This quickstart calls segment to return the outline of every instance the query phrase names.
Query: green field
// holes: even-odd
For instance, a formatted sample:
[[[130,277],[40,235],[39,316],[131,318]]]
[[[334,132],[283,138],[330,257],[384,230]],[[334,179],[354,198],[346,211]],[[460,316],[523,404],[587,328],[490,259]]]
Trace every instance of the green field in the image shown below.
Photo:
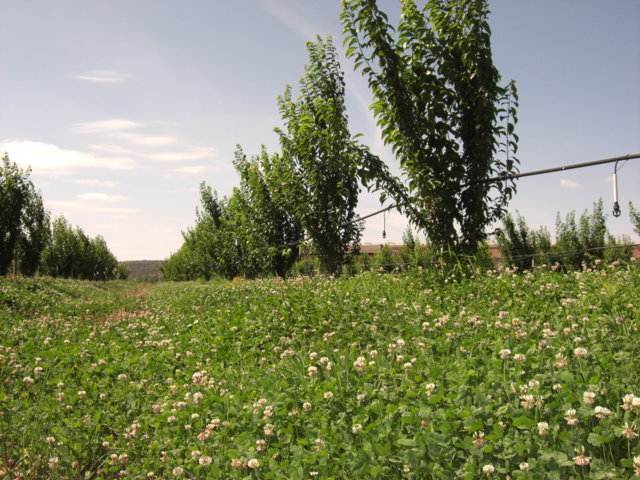
[[[369,273],[349,278],[313,278],[235,282],[138,284],[131,282],[96,283],[46,279],[0,279],[0,477],[30,479],[65,478],[201,478],[306,479],[528,478],[533,479],[632,478],[640,468],[640,447],[636,432],[640,433],[640,272],[634,264],[566,274],[542,270],[521,274],[494,271],[446,281],[433,271],[394,275]]]

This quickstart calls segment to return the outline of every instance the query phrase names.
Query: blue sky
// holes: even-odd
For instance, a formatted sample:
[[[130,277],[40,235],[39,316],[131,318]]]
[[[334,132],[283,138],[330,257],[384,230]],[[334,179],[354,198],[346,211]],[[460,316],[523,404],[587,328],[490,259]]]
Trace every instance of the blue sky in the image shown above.
[[[32,177],[53,215],[63,214],[91,235],[102,234],[119,260],[165,258],[182,244],[181,231],[193,225],[201,180],[226,195],[238,182],[231,162],[236,144],[241,144],[247,154],[257,153],[262,143],[272,152],[278,147],[273,128],[281,124],[276,101],[288,83],[296,87],[306,61],[305,42],[319,35],[333,35],[336,45],[341,46],[338,0],[110,0],[0,0],[0,150],[23,166],[32,165]],[[519,124],[521,172],[640,152],[640,3],[636,0],[537,0],[490,0],[493,58],[505,81],[515,78],[520,94]],[[607,213],[611,211],[613,164],[522,179],[509,210],[518,210],[532,226],[547,225],[553,234],[556,212],[584,211],[602,196]],[[397,162],[381,142],[368,106],[372,102],[365,82],[343,55],[341,60],[347,84],[348,110],[352,132],[364,134],[363,140],[397,172]],[[610,215],[608,225],[613,234],[633,234],[628,218],[628,200],[640,207],[640,160],[630,160],[620,171],[619,184],[623,215],[617,220]],[[387,216],[387,241],[400,243],[406,221],[395,213]],[[368,220],[363,242],[382,243],[382,215]],[[381,208],[376,195],[362,195],[359,208],[362,215]],[[398,9],[398,0],[381,0],[378,4],[392,12]]]

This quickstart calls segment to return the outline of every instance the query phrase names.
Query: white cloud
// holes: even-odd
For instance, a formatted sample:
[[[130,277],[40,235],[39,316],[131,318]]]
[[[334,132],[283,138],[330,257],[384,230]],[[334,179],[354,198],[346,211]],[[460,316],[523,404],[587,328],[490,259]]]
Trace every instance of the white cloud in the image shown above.
[[[100,186],[108,188],[114,188],[117,184],[116,182],[108,181],[103,181],[95,179],[75,179],[70,181],[73,183],[83,185],[93,185]]]
[[[582,184],[581,186],[580,184],[570,180],[563,179],[561,180],[560,181],[560,185],[565,188],[575,189],[577,188],[581,188]]]
[[[605,183],[613,183],[613,175],[609,175],[609,176],[601,178],[600,181],[600,182]]]
[[[100,157],[79,151],[63,149],[55,145],[41,142],[25,141],[7,141],[0,142],[0,151],[8,153],[11,160],[24,167],[30,166],[34,173],[47,173],[68,174],[71,169],[91,167],[110,169],[129,169],[138,168],[135,162],[127,157]]]
[[[59,200],[47,200],[46,206],[52,208],[57,213],[67,214],[70,212],[85,212],[99,214],[108,214],[122,216],[127,216],[139,212],[139,209],[136,209],[124,207],[113,207],[95,204],[95,203],[79,201]]]
[[[205,172],[213,169],[214,167],[207,165],[194,165],[192,166],[186,166],[173,169],[170,171],[177,173],[193,174],[197,174]]]
[[[137,152],[133,150],[124,148],[118,145],[110,144],[95,144],[89,146],[90,149],[101,152],[110,154],[123,155],[129,156],[132,155],[137,155]]]
[[[171,145],[177,143],[177,139],[169,136],[163,136],[147,135],[128,133],[116,133],[115,136],[122,139],[128,143],[141,146],[157,147]]]
[[[75,79],[99,83],[119,83],[123,81],[128,75],[113,71],[107,70],[95,70],[91,71],[70,75],[70,77]]]
[[[106,153],[119,155],[132,156],[162,162],[177,162],[191,160],[196,160],[213,157],[217,155],[216,149],[210,148],[197,148],[185,151],[170,152],[148,153],[126,148],[113,144],[95,144],[90,146],[91,149]]]
[[[146,232],[155,233],[172,233],[176,232],[176,229],[167,228],[161,227],[149,227],[145,229]]]
[[[124,130],[141,127],[143,125],[139,123],[124,119],[112,119],[110,120],[96,121],[90,122],[78,123],[71,126],[68,131],[72,133],[115,133]]]
[[[159,161],[175,161],[196,160],[209,157],[212,157],[216,155],[216,151],[213,149],[197,149],[190,152],[168,152],[152,154],[143,154],[142,157]]]
[[[126,200],[126,197],[119,195],[110,195],[101,193],[90,192],[77,195],[77,198],[85,200],[105,202],[114,202]]]
[[[123,230],[127,228],[127,224],[126,223],[118,222],[111,222],[109,223],[98,223],[93,225],[93,227],[101,231],[118,230]]]

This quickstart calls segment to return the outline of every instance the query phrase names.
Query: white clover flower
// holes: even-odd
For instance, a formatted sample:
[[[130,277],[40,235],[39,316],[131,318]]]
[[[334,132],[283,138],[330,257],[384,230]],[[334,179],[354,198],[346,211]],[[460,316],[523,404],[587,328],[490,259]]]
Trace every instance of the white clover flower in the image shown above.
[[[573,426],[578,425],[579,421],[577,417],[577,413],[575,409],[570,409],[565,412],[566,417],[564,417],[567,422],[568,425]]]
[[[318,372],[318,371],[317,367],[313,366],[309,366],[308,369],[308,373],[309,377],[313,377],[317,376]]]
[[[621,434],[625,439],[629,440],[633,440],[639,436],[635,431],[635,426],[634,424],[630,425],[627,423],[625,423],[622,431]]]
[[[359,433],[362,429],[363,428],[361,424],[354,424],[352,427],[352,432],[355,434]]]
[[[324,399],[332,399],[334,396],[334,394],[330,391],[328,391],[323,394]]]
[[[509,349],[502,349],[499,351],[499,355],[501,359],[506,360],[510,358],[511,352]]]
[[[253,458],[254,459],[250,459],[247,463],[247,467],[250,469],[255,469],[259,467],[260,465],[259,461],[257,459]]]
[[[631,410],[633,407],[634,394],[628,394],[623,397],[623,403],[622,408],[625,410]]]
[[[529,467],[529,464],[527,462],[523,462],[519,464],[519,469],[523,471],[527,471]]]
[[[596,406],[594,410],[594,414],[598,419],[602,419],[606,418],[612,413],[608,408],[600,406]]]
[[[181,467],[176,467],[172,470],[172,474],[177,477],[182,476],[184,473],[184,469]]]
[[[583,393],[583,402],[590,405],[594,403],[595,403],[596,394],[588,391]]]
[[[495,472],[495,468],[494,466],[490,464],[487,464],[482,467],[482,472],[485,474],[489,475]]]
[[[537,427],[539,435],[544,436],[545,436],[548,434],[549,424],[546,422],[539,422],[537,425]]]
[[[586,358],[588,354],[588,350],[587,349],[582,347],[577,347],[579,348],[574,349],[573,353],[576,358]]]
[[[526,361],[526,357],[524,354],[518,353],[513,356],[514,360],[518,362],[523,363]]]
[[[359,371],[361,372],[365,370],[366,365],[366,361],[365,357],[358,357],[353,363],[354,368]]]
[[[574,463],[579,466],[586,466],[590,464],[592,457],[588,457],[584,455],[585,451],[584,447],[579,448],[581,449],[576,449],[576,453],[578,453],[578,456],[574,457],[573,458]]]
[[[198,461],[199,465],[205,465],[203,466],[209,465],[212,463],[212,459],[210,456],[206,456],[204,455],[200,457]]]

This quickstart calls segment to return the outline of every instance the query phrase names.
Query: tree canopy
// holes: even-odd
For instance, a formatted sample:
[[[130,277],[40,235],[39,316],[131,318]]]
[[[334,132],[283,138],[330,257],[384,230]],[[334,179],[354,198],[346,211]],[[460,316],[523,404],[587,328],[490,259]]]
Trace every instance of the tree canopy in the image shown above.
[[[479,181],[516,172],[518,161],[513,155],[517,147],[517,137],[514,132],[517,97],[513,81],[501,87],[499,74],[492,61],[487,2],[483,0],[430,0],[421,8],[411,0],[402,0],[402,13],[398,26],[394,28],[375,0],[344,0],[342,15],[347,52],[367,79],[374,98],[371,108],[381,128],[383,140],[391,146],[408,178],[414,209],[406,209],[407,203],[400,201],[413,223],[426,231],[431,241],[443,247],[448,246],[459,252],[473,253],[478,243],[486,237],[485,227],[502,217],[505,207],[515,190],[513,181],[488,183]]]

